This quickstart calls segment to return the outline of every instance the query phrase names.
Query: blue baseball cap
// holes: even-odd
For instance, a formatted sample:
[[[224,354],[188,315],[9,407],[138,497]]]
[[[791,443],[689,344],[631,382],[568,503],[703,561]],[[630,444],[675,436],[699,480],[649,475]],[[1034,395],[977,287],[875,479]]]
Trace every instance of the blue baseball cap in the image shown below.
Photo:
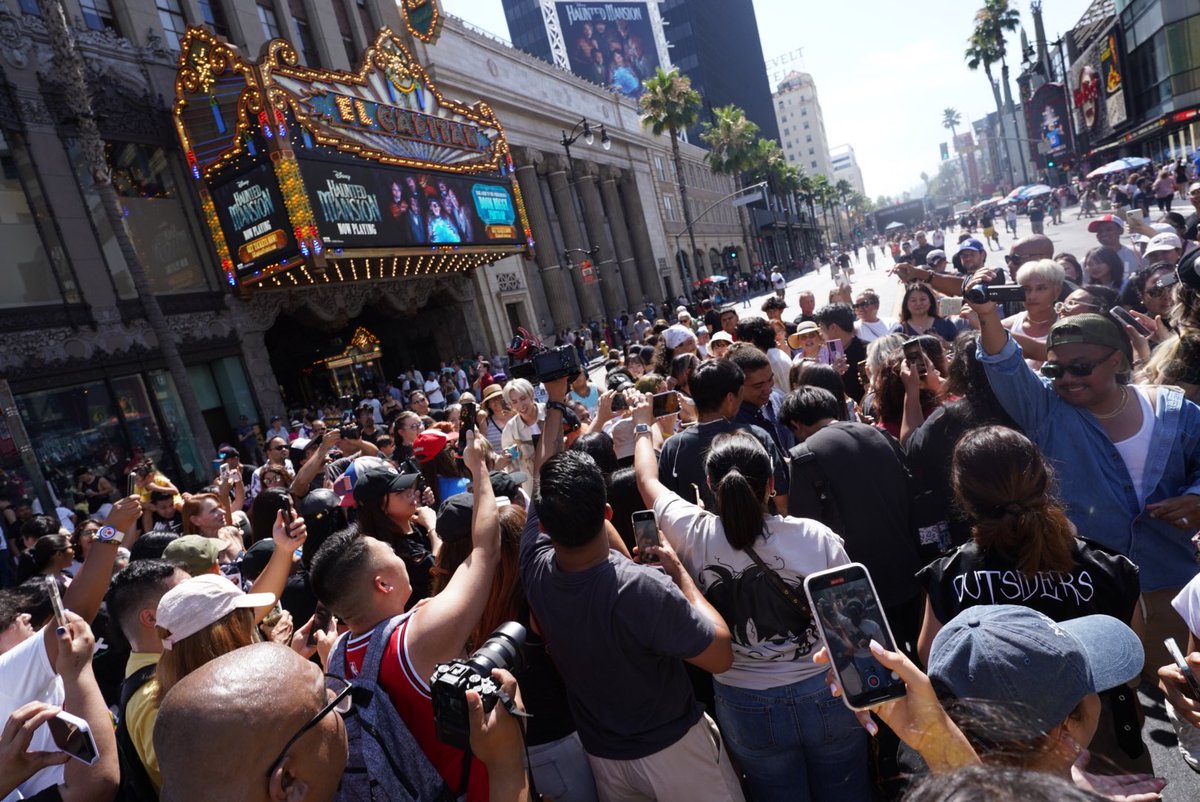
[[[986,248],[981,241],[975,238],[969,238],[959,243],[958,250],[972,250],[980,252],[985,252]]]
[[[1114,688],[1140,675],[1145,655],[1137,635],[1120,620],[1102,614],[1058,622],[1030,608],[1013,605],[981,605],[964,610],[941,629],[933,641],[927,671],[940,695],[955,698],[949,705],[967,709],[972,728],[999,742],[1023,740],[1045,734],[1064,721],[1086,695]]]

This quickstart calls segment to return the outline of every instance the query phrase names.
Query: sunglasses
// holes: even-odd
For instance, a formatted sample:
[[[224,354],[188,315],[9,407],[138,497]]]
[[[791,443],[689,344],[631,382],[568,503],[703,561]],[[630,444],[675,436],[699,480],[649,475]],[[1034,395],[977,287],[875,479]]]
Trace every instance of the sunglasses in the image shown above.
[[[1042,375],[1052,379],[1058,379],[1067,374],[1078,377],[1086,377],[1091,375],[1097,367],[1109,359],[1115,350],[1103,359],[1096,362],[1086,363],[1081,362],[1066,364],[1055,362],[1046,362],[1041,366],[1040,371]]]
[[[1015,264],[1017,265],[1022,264],[1030,258],[1022,254],[1012,254],[1004,257],[1006,263],[1011,265]]]
[[[871,307],[876,304],[869,302],[859,302],[852,305],[854,309],[866,309]]]

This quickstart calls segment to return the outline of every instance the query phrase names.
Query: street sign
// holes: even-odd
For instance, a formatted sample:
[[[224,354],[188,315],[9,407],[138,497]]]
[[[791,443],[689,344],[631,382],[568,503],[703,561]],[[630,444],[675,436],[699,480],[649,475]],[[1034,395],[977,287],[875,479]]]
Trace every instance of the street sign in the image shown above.
[[[757,190],[752,193],[745,195],[734,200],[732,206],[739,207],[762,200],[763,196],[761,190]]]

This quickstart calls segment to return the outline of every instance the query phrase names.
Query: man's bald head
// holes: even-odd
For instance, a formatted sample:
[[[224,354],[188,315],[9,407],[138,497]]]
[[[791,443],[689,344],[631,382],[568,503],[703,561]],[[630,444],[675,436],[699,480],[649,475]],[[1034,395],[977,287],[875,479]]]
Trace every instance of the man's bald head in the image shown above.
[[[1015,281],[1016,272],[1023,263],[1043,259],[1052,259],[1054,254],[1054,244],[1050,238],[1042,234],[1034,234],[1018,240],[1010,247],[1008,264],[1011,277]]]
[[[206,802],[213,799],[248,802],[276,799],[289,790],[295,799],[322,801],[332,798],[346,761],[345,727],[334,713],[290,748],[274,777],[268,780],[267,771],[288,740],[322,709],[328,698],[321,669],[280,644],[258,643],[221,655],[182,679],[164,698],[154,727],[154,743],[163,779],[162,802]]]

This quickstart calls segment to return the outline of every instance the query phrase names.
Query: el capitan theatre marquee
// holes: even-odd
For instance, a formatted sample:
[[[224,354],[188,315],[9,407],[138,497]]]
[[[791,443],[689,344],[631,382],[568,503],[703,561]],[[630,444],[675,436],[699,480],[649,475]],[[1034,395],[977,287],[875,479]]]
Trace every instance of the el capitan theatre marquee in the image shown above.
[[[174,112],[177,131],[198,192],[213,243],[229,284],[245,293],[251,286],[278,287],[465,271],[512,254],[533,252],[531,235],[503,131],[492,109],[482,101],[469,106],[443,98],[422,68],[390,29],[383,29],[355,72],[315,70],[299,65],[295,50],[284,39],[268,42],[258,63],[247,62],[235,48],[203,28],[189,28],[181,47]]]

